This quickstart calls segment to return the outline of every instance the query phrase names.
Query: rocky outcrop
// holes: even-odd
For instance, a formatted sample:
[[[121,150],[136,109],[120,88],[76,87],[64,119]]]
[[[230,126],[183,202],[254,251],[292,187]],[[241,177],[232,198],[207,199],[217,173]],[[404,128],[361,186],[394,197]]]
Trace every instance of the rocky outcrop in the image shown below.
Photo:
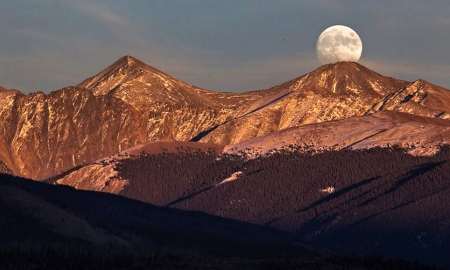
[[[1,160],[0,163],[0,174],[12,174],[12,172]]]

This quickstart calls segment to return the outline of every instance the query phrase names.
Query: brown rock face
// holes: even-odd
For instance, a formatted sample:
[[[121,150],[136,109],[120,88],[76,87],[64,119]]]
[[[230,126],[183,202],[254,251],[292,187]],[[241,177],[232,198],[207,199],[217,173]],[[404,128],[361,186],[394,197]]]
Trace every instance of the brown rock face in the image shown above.
[[[64,171],[82,163],[89,162],[101,156],[109,155],[124,149],[146,141],[144,121],[138,111],[131,106],[111,96],[94,96],[91,91],[80,88],[69,87],[49,94],[37,93],[26,95],[15,92],[3,99],[2,110],[0,114],[2,144],[3,150],[0,159],[17,174],[35,179],[42,179]]]
[[[12,174],[12,172],[1,160],[0,162],[0,173],[3,174]]]

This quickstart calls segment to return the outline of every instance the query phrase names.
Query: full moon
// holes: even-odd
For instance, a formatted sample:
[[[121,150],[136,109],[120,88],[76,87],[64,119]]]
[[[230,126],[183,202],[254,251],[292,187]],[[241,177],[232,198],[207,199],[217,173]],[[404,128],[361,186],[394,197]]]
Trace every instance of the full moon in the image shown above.
[[[336,25],[328,28],[323,31],[320,35],[317,41],[316,48],[317,55],[320,61],[324,64],[334,63],[340,61],[352,61],[356,62],[360,59],[362,52],[362,42],[360,38],[356,32],[352,29],[346,26],[340,25]]]

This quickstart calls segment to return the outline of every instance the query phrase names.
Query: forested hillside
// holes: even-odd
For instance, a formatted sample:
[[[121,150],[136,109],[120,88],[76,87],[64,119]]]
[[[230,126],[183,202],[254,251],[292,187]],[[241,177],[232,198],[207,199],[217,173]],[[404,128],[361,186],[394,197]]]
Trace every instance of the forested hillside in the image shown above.
[[[417,262],[413,263],[400,260],[386,260],[378,256],[366,257],[343,256],[310,249],[298,243],[295,235],[269,228],[211,216],[205,214],[157,207],[111,194],[76,190],[72,188],[41,183],[0,173],[0,269],[103,269],[356,269],[438,269]]]
[[[311,155],[285,151],[268,157],[248,160],[235,156],[217,156],[213,153],[197,153],[150,155],[143,155],[138,158],[127,159],[118,164],[119,176],[130,180],[121,195],[156,204],[191,210],[197,210],[217,215],[275,227],[293,232],[313,243],[362,254],[375,254],[380,253],[394,257],[401,257],[450,264],[446,258],[450,237],[448,209],[450,186],[450,148],[443,148],[437,155],[429,157],[415,157],[407,154],[401,149],[383,149],[377,148],[372,150],[329,152]],[[334,193],[326,193],[329,187],[334,189]],[[228,178],[238,171],[237,176]]]

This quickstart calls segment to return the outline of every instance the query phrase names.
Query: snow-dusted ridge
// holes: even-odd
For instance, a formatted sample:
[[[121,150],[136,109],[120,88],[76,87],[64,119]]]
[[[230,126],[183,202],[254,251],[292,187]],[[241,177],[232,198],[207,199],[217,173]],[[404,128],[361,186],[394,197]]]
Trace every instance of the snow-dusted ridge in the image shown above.
[[[392,112],[383,112],[367,116],[357,117],[317,124],[294,127],[255,138],[237,144],[225,146],[224,152],[230,154],[243,154],[249,158],[254,158],[284,151],[295,151],[316,153],[346,149],[364,149],[378,147],[388,147],[397,146],[404,149],[409,153],[415,155],[431,155],[436,153],[443,144],[450,144],[450,121],[409,115],[404,113]]]

